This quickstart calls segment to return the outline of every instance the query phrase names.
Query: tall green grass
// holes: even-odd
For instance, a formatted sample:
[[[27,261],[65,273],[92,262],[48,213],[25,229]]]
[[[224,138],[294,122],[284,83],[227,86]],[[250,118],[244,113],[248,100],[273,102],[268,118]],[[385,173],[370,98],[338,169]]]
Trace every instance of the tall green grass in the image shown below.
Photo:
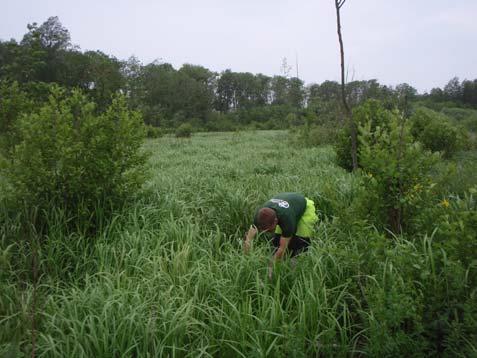
[[[61,215],[54,216],[49,237],[42,237],[37,255],[39,262],[39,280],[34,282],[31,272],[17,272],[16,260],[27,251],[20,249],[30,238],[21,239],[19,226],[12,221],[1,236],[0,354],[34,354],[41,357],[114,357],[118,356],[225,357],[394,356],[422,356],[444,354],[455,356],[477,355],[475,331],[475,266],[463,267],[433,249],[432,235],[414,240],[397,237],[392,239],[356,219],[353,227],[345,227],[342,222],[352,222],[345,212],[358,188],[358,179],[333,165],[334,155],[330,148],[295,149],[287,144],[286,133],[269,131],[226,134],[198,134],[187,140],[165,137],[148,141],[144,148],[153,154],[149,164],[153,174],[142,195],[114,216],[93,241],[81,235],[64,233]],[[257,239],[250,255],[242,255],[241,241],[257,206],[280,191],[300,191],[317,202],[321,219],[309,253],[297,258],[296,265],[288,260],[276,265],[272,281],[266,276],[270,250],[265,238]],[[33,293],[36,298],[34,313],[32,309]]]

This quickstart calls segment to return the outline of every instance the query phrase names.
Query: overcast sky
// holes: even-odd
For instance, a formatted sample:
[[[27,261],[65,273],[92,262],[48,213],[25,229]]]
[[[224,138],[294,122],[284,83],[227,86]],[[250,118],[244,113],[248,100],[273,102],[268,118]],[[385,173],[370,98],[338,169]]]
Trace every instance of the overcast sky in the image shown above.
[[[176,69],[184,63],[198,64],[219,72],[228,68],[238,72],[263,73],[269,75],[281,74],[282,59],[286,57],[292,68],[292,75],[296,74],[296,56],[298,60],[299,77],[308,83],[339,79],[339,51],[336,32],[334,0],[197,0],[3,0],[0,9],[0,39],[5,40],[12,38],[20,40],[27,30],[26,25],[33,22],[40,24],[51,16],[58,16],[63,25],[70,31],[72,42],[83,50],[99,50],[123,60],[134,54],[145,64],[157,59],[173,64]],[[348,0],[342,9],[342,19],[346,61],[350,80],[378,79],[382,84],[395,85],[406,81],[422,92],[437,86],[442,88],[454,75],[462,79],[477,79],[477,0]]]

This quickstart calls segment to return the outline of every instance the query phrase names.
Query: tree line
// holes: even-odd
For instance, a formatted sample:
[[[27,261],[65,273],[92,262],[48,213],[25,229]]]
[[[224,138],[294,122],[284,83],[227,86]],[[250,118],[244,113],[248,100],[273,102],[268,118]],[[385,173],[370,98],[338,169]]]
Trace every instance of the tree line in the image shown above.
[[[50,17],[40,25],[34,23],[27,26],[27,32],[19,42],[13,39],[0,42],[0,80],[4,82],[18,82],[30,98],[42,101],[49,95],[48,84],[56,84],[68,89],[79,88],[96,103],[98,112],[104,111],[111,103],[114,94],[118,92],[125,94],[129,107],[142,113],[145,123],[157,127],[176,127],[183,122],[189,122],[198,127],[211,130],[229,129],[234,126],[255,124],[259,128],[285,128],[297,121],[324,119],[335,119],[340,116],[339,103],[340,87],[337,81],[328,81],[306,85],[302,79],[289,76],[289,70],[280,75],[270,76],[262,74],[235,72],[229,69],[218,73],[199,65],[185,64],[176,70],[171,64],[157,61],[145,64],[133,56],[126,60],[121,60],[100,51],[82,51],[72,44],[70,34],[57,17]],[[477,107],[477,79],[460,81],[454,77],[442,88],[435,88],[421,96],[413,86],[404,83],[393,87],[380,84],[377,80],[354,81],[347,83],[346,90],[352,106],[371,98],[378,99],[391,106],[396,104],[403,95],[409,102],[418,100],[429,103],[439,103],[452,102],[452,106]]]

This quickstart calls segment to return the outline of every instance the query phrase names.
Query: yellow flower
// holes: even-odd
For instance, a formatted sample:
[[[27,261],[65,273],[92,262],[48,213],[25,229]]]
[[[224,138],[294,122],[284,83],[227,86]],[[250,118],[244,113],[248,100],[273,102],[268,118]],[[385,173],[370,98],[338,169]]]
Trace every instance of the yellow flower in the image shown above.
[[[444,199],[440,204],[445,208],[449,207],[449,201],[446,199]]]

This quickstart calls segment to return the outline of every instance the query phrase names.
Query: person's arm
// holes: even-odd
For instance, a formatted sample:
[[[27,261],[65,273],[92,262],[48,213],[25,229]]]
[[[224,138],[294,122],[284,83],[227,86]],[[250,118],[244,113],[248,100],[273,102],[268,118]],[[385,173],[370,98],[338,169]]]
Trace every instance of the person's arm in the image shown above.
[[[248,253],[250,249],[252,239],[254,238],[258,231],[256,227],[253,225],[251,225],[247,233],[246,232],[245,240],[243,246],[244,253]]]
[[[276,251],[271,260],[269,266],[269,277],[271,280],[272,276],[273,270],[273,265],[274,265],[276,261],[281,260],[287,249],[289,241],[290,241],[291,237],[286,238],[288,237],[281,236],[280,238],[280,242],[279,247]]]

